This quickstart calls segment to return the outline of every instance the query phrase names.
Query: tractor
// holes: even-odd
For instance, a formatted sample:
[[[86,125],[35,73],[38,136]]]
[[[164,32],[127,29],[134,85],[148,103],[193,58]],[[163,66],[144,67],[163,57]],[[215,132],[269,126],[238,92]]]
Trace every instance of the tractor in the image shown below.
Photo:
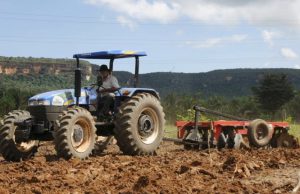
[[[53,141],[58,156],[67,160],[71,158],[75,158],[84,159],[89,157],[95,149],[98,137],[106,137],[106,143],[111,137],[115,137],[117,144],[122,152],[129,155],[153,155],[162,141],[164,131],[165,117],[158,92],[153,89],[147,88],[138,88],[139,76],[139,61],[140,57],[146,56],[146,52],[123,51],[115,50],[113,51],[103,51],[72,55],[76,60],[75,78],[74,89],[66,89],[47,92],[35,95],[28,100],[28,106],[27,110],[15,110],[5,115],[1,125],[0,134],[0,150],[3,157],[8,161],[21,161],[31,158],[37,152],[40,141]],[[112,108],[112,117],[104,121],[97,120],[97,88],[96,83],[85,87],[81,87],[81,81],[82,71],[80,67],[80,59],[104,59],[109,60],[109,68],[112,73],[115,59],[122,59],[124,58],[131,58],[135,59],[135,69],[133,83],[133,87],[123,88],[118,88],[115,94],[114,104]]]

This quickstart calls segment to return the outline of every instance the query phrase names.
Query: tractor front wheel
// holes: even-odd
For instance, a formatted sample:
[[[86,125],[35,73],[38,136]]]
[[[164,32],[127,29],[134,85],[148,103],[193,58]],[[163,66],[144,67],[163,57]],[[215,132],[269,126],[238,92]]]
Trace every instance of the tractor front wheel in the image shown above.
[[[115,136],[118,145],[120,149],[124,154],[133,155],[150,155],[154,154],[156,150],[159,146],[162,141],[164,130],[164,124],[165,122],[163,109],[158,99],[154,96],[150,94],[146,93],[141,93],[134,96],[127,101],[122,104],[120,108],[119,112],[116,117],[115,126]]]
[[[59,118],[58,125],[55,130],[54,135],[54,142],[56,151],[58,156],[66,159],[67,160],[73,157],[77,158],[84,159],[90,156],[94,148],[97,135],[96,136],[96,132],[95,123],[91,114],[84,108],[77,107],[70,109]]]
[[[0,150],[3,157],[8,161],[15,161],[15,162],[28,159],[34,155],[37,151],[38,145],[38,141],[36,140],[29,140],[27,141],[19,137],[17,131],[16,133],[16,129],[19,127],[15,125],[15,121],[30,119],[31,117],[29,112],[20,110],[16,110],[9,113],[4,117],[3,124],[1,124],[0,135]]]

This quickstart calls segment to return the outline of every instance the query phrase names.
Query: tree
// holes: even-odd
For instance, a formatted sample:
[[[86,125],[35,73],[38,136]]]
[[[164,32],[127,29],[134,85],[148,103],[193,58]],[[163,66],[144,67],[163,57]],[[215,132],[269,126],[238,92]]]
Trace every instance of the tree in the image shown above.
[[[276,112],[285,104],[291,100],[294,96],[294,89],[291,83],[287,78],[288,77],[284,74],[268,74],[263,77],[263,79],[259,82],[259,86],[255,87],[252,88],[252,91],[255,97],[260,105],[261,109],[267,113],[271,114],[272,118],[273,119]]]
[[[284,108],[286,108],[288,115],[289,116],[296,121],[299,122],[300,120],[300,91],[298,91],[295,95],[295,96],[290,102],[286,104]]]

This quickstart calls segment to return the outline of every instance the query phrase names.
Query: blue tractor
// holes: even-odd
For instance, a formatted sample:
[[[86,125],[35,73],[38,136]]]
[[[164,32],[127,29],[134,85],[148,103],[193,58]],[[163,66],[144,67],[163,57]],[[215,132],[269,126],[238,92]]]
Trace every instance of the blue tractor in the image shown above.
[[[164,125],[165,122],[163,109],[159,100],[159,94],[154,89],[144,88],[138,88],[139,76],[139,60],[141,56],[146,56],[146,52],[120,51],[102,51],[93,53],[76,54],[72,57],[76,59],[77,65],[75,72],[75,89],[58,90],[35,95],[28,100],[28,110],[16,110],[9,113],[5,116],[2,122],[0,132],[0,150],[3,157],[9,161],[16,161],[25,160],[31,157],[36,153],[40,141],[53,141],[58,156],[66,159],[75,158],[83,159],[89,157],[93,152],[97,144],[97,139],[99,136],[110,137],[114,136],[120,149],[124,154],[133,155],[152,155],[158,147],[163,139]],[[81,78],[80,59],[105,59],[109,60],[109,69],[113,71],[114,60],[122,58],[135,58],[135,70],[133,87],[124,88],[120,88],[115,92],[114,107],[112,107],[112,116],[104,122],[99,122],[96,117],[97,95],[97,87],[95,84],[85,87],[81,87]]]

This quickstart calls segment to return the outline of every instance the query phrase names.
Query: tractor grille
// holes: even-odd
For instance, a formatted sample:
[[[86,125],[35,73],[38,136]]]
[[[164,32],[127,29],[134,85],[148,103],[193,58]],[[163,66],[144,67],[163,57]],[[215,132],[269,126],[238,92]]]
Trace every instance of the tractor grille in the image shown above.
[[[31,116],[33,116],[35,120],[42,121],[55,121],[62,112],[62,111],[66,109],[66,107],[61,106],[49,106],[40,105],[36,106],[29,106],[28,109],[29,113],[30,111]]]

